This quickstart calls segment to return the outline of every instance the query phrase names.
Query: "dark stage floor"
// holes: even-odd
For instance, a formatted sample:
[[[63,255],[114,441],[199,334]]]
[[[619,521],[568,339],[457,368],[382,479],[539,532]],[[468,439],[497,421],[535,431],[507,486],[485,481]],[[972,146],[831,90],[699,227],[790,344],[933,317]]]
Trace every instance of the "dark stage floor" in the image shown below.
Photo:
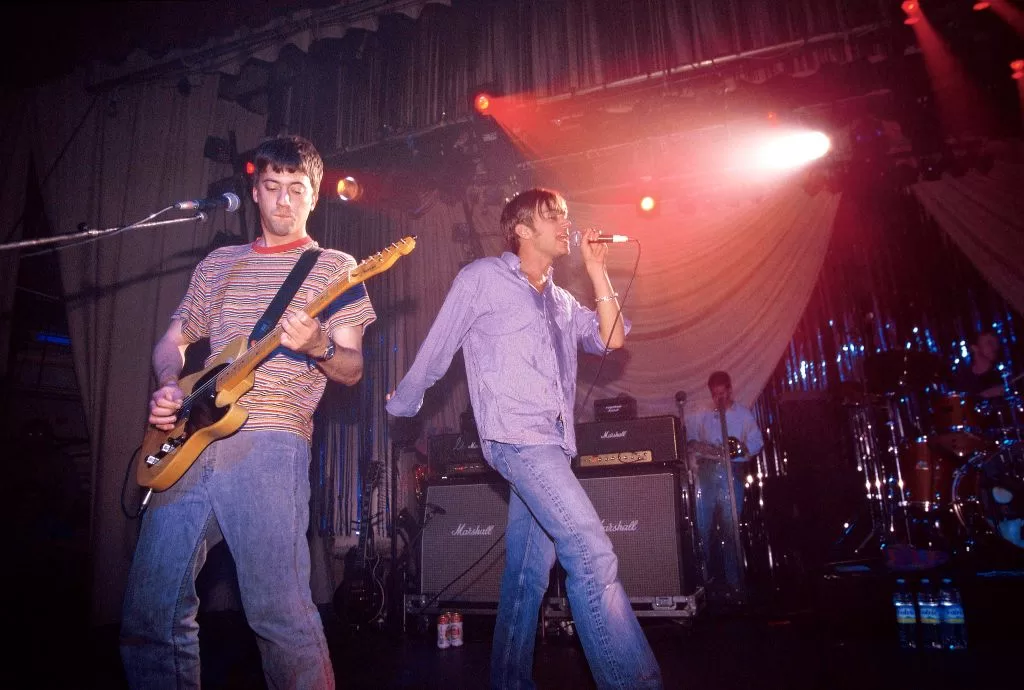
[[[707,608],[694,619],[645,618],[641,620],[661,664],[667,688],[826,690],[863,688],[900,690],[999,687],[1021,682],[1020,653],[1024,639],[1024,578],[1010,573],[978,579],[963,585],[970,649],[954,652],[903,651],[898,648],[889,600],[891,579],[866,576],[824,578],[807,593],[813,607],[787,611],[770,600],[760,607],[726,612]],[[408,619],[406,633],[343,629],[328,607],[323,612],[340,688],[485,688],[493,617],[471,617],[466,619],[464,647],[437,650],[433,630],[421,620]],[[77,636],[69,653],[69,632],[54,626],[51,647],[29,665],[38,675],[19,687],[88,687],[117,689],[124,686],[117,657],[114,629],[93,630],[85,640]],[[264,687],[254,640],[238,612],[204,613],[202,628],[205,689],[235,690]],[[553,626],[537,647],[535,677],[539,688],[593,688],[579,643]]]

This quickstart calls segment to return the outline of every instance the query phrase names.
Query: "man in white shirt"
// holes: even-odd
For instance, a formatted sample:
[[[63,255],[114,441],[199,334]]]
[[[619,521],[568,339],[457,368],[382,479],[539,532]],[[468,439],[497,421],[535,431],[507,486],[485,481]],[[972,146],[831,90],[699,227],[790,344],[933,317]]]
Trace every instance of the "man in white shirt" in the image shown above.
[[[738,528],[741,515],[749,461],[760,452],[764,444],[761,431],[751,411],[734,401],[731,380],[727,372],[717,370],[707,379],[712,404],[687,420],[686,430],[691,466],[695,473],[697,484],[697,525],[705,562],[705,575],[715,579],[708,571],[712,551],[721,550],[722,572],[729,593],[733,598],[742,597],[742,554]],[[726,462],[723,438],[728,439],[728,454],[730,462]],[[728,480],[730,468],[733,479],[731,494]],[[716,515],[720,530],[715,534]]]

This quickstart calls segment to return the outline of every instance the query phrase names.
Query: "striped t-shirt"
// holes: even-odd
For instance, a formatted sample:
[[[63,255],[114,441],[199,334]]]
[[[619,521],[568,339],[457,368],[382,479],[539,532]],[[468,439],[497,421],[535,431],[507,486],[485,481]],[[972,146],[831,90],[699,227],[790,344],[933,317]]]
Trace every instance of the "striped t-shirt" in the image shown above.
[[[266,247],[256,243],[218,248],[202,260],[195,269],[186,294],[171,318],[182,321],[182,331],[189,344],[206,337],[210,339],[211,355],[206,365],[234,339],[249,336],[301,254],[315,243],[309,237],[278,247]],[[311,441],[313,413],[325,390],[327,376],[304,356],[279,346],[256,370],[254,387],[238,401],[249,414],[243,429],[292,431]],[[286,310],[285,314],[298,310],[325,290],[330,281],[356,266],[355,258],[340,251],[327,249],[323,251]],[[363,284],[359,283],[343,293],[319,316],[327,333],[340,326],[358,326],[364,329],[377,318]]]

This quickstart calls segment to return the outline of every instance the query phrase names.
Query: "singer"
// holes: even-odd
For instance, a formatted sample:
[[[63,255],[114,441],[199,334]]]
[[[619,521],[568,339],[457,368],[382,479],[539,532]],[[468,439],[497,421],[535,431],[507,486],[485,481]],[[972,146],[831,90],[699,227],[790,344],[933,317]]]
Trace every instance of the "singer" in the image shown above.
[[[662,688],[661,672],[618,577],[616,556],[595,510],[569,464],[576,451],[574,412],[578,348],[597,354],[622,347],[628,330],[605,267],[608,244],[596,242],[597,230],[584,229],[579,249],[595,294],[595,309],[586,308],[553,281],[553,260],[570,252],[572,246],[566,201],[555,191],[534,188],[516,195],[504,206],[500,222],[508,250],[500,256],[477,259],[459,272],[409,371],[388,398],[387,411],[394,416],[413,416],[420,410],[426,390],[445,374],[458,350],[462,349],[469,385],[469,392],[485,460],[511,484],[505,561],[491,656],[491,688],[533,687],[532,670],[538,614],[556,556],[567,572],[567,592],[580,639],[598,688]]]
[[[329,689],[336,685],[322,622],[311,596],[308,538],[312,417],[329,379],[353,386],[363,372],[362,336],[376,316],[362,284],[344,293],[315,320],[301,309],[337,275],[357,265],[352,255],[323,249],[290,300],[280,321],[282,346],[255,370],[253,387],[238,400],[248,415],[238,432],[212,442],[172,486],[156,494],[144,516],[125,595],[120,640],[122,659],[129,687],[142,689],[200,687],[197,576],[211,547],[224,540],[235,562],[246,619],[256,635],[267,687]],[[208,336],[212,353],[218,353],[234,340],[248,338],[303,253],[317,245],[306,232],[307,217],[316,206],[324,162],[310,141],[292,135],[267,140],[255,150],[256,171],[252,193],[260,217],[262,236],[250,245],[217,248],[199,263],[166,332],[154,349],[152,360],[159,387],[151,396],[149,424],[168,431],[174,427],[183,396],[179,383],[186,346]]]

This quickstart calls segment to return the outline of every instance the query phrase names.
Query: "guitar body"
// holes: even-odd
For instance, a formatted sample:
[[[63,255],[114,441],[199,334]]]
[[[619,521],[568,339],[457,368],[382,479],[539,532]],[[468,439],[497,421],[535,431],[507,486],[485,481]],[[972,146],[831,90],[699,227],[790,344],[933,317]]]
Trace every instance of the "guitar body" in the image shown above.
[[[136,476],[139,486],[162,492],[178,481],[208,445],[237,431],[246,421],[248,414],[236,401],[253,386],[254,372],[230,389],[218,391],[215,385],[218,374],[247,349],[245,336],[232,340],[206,369],[182,378],[179,383],[186,400],[195,397],[179,411],[179,421],[172,431],[164,431],[149,426],[136,459]]]

